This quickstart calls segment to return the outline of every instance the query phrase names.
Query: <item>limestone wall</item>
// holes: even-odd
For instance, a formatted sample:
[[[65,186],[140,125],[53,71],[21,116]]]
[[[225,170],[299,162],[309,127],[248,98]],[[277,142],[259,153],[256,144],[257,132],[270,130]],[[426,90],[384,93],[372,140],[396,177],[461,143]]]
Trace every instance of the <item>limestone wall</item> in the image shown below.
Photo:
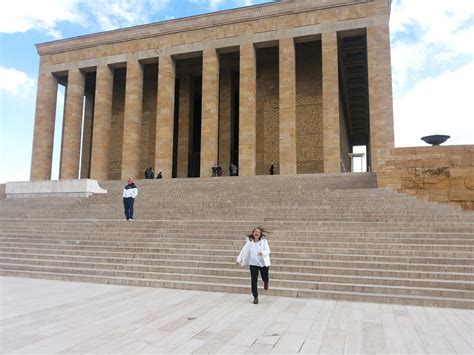
[[[465,210],[474,210],[474,145],[462,145],[458,146],[450,146],[397,148],[391,149],[390,157],[382,160],[378,173],[378,186],[384,188],[389,188],[430,201],[440,202],[462,207]]]

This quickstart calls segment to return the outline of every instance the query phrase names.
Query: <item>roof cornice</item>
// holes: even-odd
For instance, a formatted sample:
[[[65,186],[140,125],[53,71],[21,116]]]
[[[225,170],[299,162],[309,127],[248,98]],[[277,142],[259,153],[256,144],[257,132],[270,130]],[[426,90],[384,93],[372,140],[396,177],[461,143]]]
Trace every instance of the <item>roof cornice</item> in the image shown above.
[[[113,44],[122,42],[159,36],[169,34],[207,28],[229,24],[250,21],[258,19],[273,17],[319,9],[337,7],[347,5],[371,2],[372,0],[281,0],[281,1],[249,6],[236,9],[228,10],[159,22],[81,36],[38,44],[36,46],[37,50],[40,55],[45,55],[86,48]]]

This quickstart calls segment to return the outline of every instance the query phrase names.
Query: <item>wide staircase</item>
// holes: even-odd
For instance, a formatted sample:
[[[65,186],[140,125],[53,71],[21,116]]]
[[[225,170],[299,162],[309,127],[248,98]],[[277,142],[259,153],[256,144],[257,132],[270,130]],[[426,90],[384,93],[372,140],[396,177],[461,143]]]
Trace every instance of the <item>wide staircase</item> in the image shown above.
[[[4,186],[0,187],[0,275],[143,286],[244,293],[250,294],[250,280],[248,268],[235,265],[235,259],[244,243],[245,236],[255,226],[262,225],[270,231],[268,238],[271,249],[270,290],[260,291],[261,295],[324,298],[343,300],[474,308],[474,214],[448,206],[429,203],[388,190],[376,189],[376,174],[322,174],[289,176],[225,177],[204,179],[138,180],[139,195],[135,205],[135,221],[124,221],[121,193],[124,182],[106,181],[99,183],[109,194],[75,199],[63,198],[5,199]]]

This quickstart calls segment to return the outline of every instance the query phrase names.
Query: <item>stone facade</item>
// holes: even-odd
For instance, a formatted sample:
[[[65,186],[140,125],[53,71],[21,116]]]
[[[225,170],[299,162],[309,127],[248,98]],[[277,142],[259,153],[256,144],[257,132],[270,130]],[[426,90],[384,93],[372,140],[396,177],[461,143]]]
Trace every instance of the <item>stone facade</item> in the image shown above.
[[[379,187],[389,188],[430,201],[445,203],[461,207],[465,210],[474,210],[474,146],[445,146],[413,148],[396,148],[391,150],[390,156],[380,161],[378,176],[378,183]]]
[[[354,145],[366,145],[370,154],[369,164],[374,172],[393,147],[393,124],[388,23],[391,3],[387,0],[289,0],[270,3],[57,41],[36,45],[41,57],[32,161],[31,180],[46,180],[51,178],[55,109],[58,84],[67,86],[61,153],[61,178],[125,179],[129,177],[140,178],[149,165],[162,172],[164,178],[198,176],[210,176],[213,164],[220,163],[226,176],[230,163],[237,164],[241,176],[268,174],[273,161],[276,174],[341,172]],[[369,109],[361,115],[356,112],[357,104],[350,90],[351,84],[360,89],[357,100],[362,100]],[[348,43],[360,41],[360,45],[348,49],[341,45],[342,37]],[[363,68],[361,77],[352,76],[351,69]]]

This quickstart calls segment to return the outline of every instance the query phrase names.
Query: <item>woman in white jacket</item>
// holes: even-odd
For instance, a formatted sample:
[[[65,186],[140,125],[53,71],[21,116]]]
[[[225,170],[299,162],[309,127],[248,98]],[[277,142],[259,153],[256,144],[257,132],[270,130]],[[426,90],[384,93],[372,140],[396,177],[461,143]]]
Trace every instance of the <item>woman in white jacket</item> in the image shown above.
[[[240,266],[249,265],[251,276],[251,281],[252,293],[254,297],[253,304],[258,304],[258,294],[257,285],[259,272],[260,272],[264,285],[264,289],[267,290],[269,285],[270,249],[266,238],[264,234],[265,230],[261,227],[256,227],[249,236],[236,261]]]

